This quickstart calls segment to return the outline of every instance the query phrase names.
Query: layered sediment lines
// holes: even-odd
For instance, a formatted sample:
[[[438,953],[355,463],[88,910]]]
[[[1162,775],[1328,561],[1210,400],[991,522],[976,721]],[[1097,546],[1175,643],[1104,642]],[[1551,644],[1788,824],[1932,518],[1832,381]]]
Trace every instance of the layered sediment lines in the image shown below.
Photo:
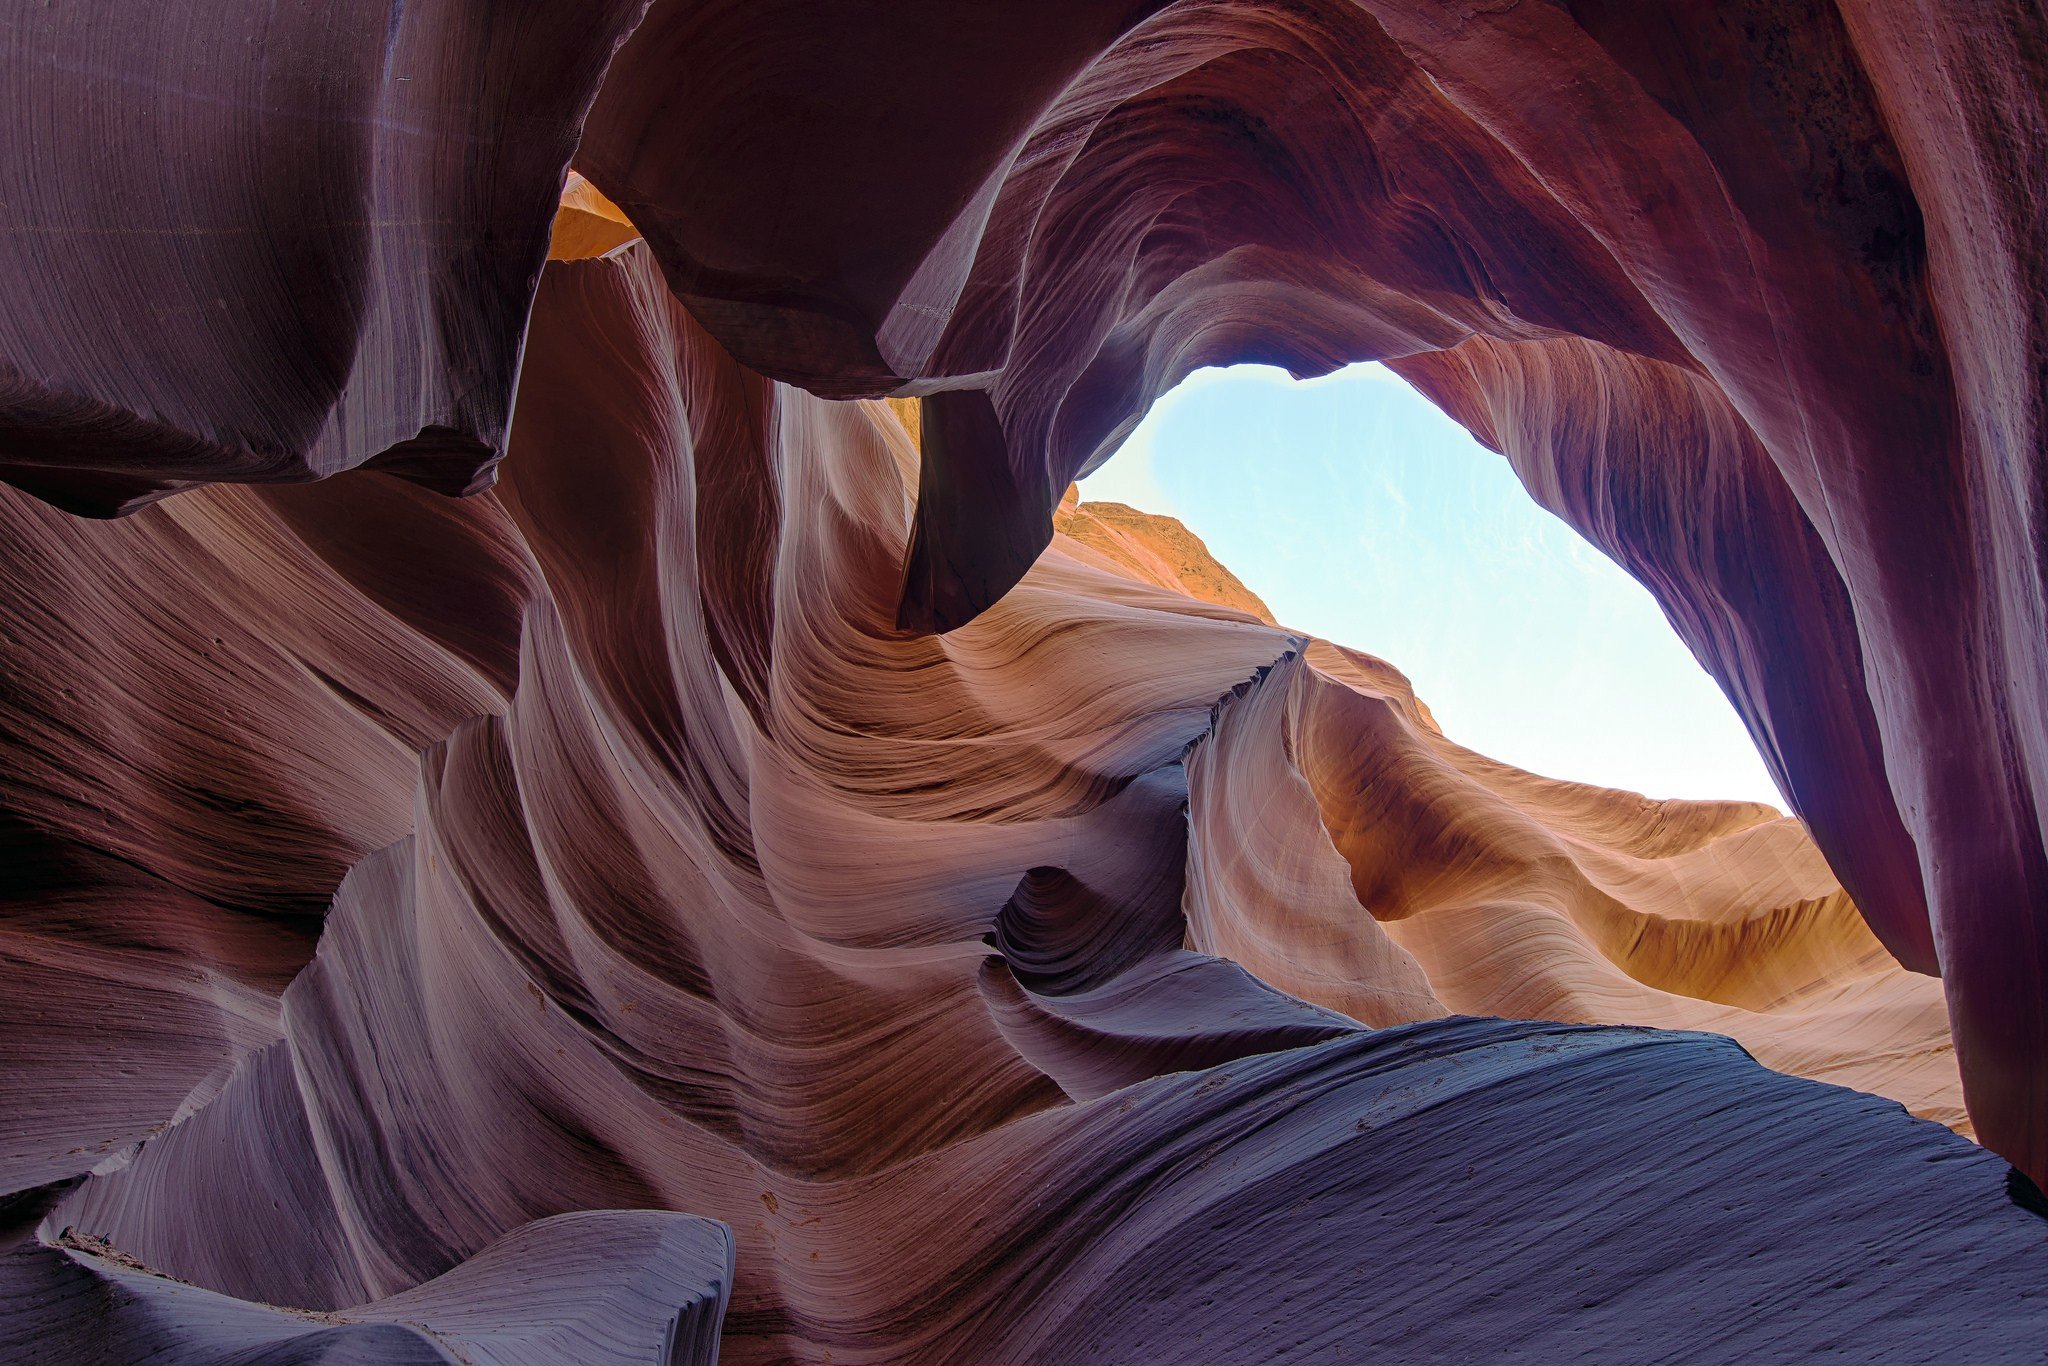
[[[961,10],[931,1],[822,12],[793,0],[635,0],[508,10],[352,3],[281,14],[208,0],[170,12],[86,3],[25,14],[0,52],[12,140],[0,170],[0,478],[68,508],[109,514],[205,481],[298,481],[372,463],[447,490],[481,488],[503,451],[525,320],[567,157],[641,230],[679,302],[743,365],[826,396],[925,396],[919,491],[897,619],[922,630],[967,622],[1017,582],[1049,542],[1060,489],[1110,453],[1154,398],[1197,365],[1252,359],[1316,373],[1350,360],[1387,358],[1513,459],[1530,489],[1645,579],[1743,714],[1778,779],[1883,943],[1910,968],[1943,977],[1972,1112],[1985,1142],[2048,1182],[2048,585],[2044,585],[2042,203],[2048,195],[2040,10],[1988,0],[1767,0],[1481,6],[1422,0],[1073,0]]]
[[[46,5],[7,25],[0,78],[0,679],[0,1354],[62,1361],[105,1350],[174,1360],[1059,1360],[1642,1355],[1723,1359],[1828,1349],[1867,1359],[2013,1356],[2048,1337],[2041,1223],[1999,1197],[2007,1161],[2048,1182],[2048,598],[2043,585],[2043,16],[1986,0],[1465,6],[1404,0],[825,7],[786,0],[276,7]],[[1530,491],[1644,581],[1734,702],[1806,827],[1744,803],[1652,803],[1507,770],[1447,740],[1390,665],[1288,632],[1173,527],[1059,498],[1194,366],[1255,359],[1306,373],[1384,358],[1512,462]]]
[[[743,43],[807,6],[659,3],[623,48],[593,108],[578,162],[645,232],[677,295],[743,363],[827,395],[927,394],[921,491],[900,611],[905,624],[940,629],[968,620],[1020,577],[1047,543],[1060,489],[1108,456],[1154,398],[1200,364],[1255,360],[1316,374],[1349,360],[1389,359],[1510,456],[1534,492],[1643,577],[1741,710],[1776,775],[1886,945],[1912,969],[1943,976],[1972,1112],[1984,1141],[2048,1183],[2048,597],[2043,462],[2048,270],[2038,246],[2048,179],[2042,12],[1993,0],[1748,0],[1744,3],[1483,5],[1416,0],[1067,4],[976,11],[920,4],[804,22],[805,44]],[[721,70],[679,103],[670,72]]]
[[[1852,1079],[1937,1114],[1884,1011],[1925,1025],[1933,987],[1888,964],[1795,824],[1746,804],[1657,803],[1516,774],[1444,741],[1389,667],[1156,585],[1064,540],[973,625],[935,638],[893,624],[919,457],[886,406],[818,400],[739,367],[673,300],[644,244],[549,266],[537,296],[511,449],[496,491],[456,502],[372,471],[297,489],[203,489],[116,523],[84,523],[15,494],[0,507],[47,568],[8,588],[7,611],[59,647],[101,642],[98,689],[55,671],[19,675],[36,780],[8,788],[47,876],[10,904],[8,972],[45,962],[62,991],[7,992],[39,1012],[6,1030],[8,1099],[36,1141],[8,1159],[7,1188],[44,1187],[40,1237],[0,1260],[22,1354],[59,1357],[83,1318],[141,1349],[294,1361],[317,1349],[423,1360],[639,1359],[660,1333],[705,1360],[720,1305],[727,1362],[1289,1356],[1628,1353],[1648,1322],[1689,1324],[1678,1354],[1711,1358],[1825,1343],[1863,1354],[2006,1350],[2048,1331],[2039,1222],[2001,1199],[2002,1162],[1888,1100],[1766,1070],[1724,1038],[1451,1013],[1573,1014],[1727,1030],[1784,1068]],[[111,900],[142,893],[166,909],[138,942]],[[142,987],[185,1024],[160,1032],[126,1002]],[[73,1086],[46,1093],[30,1067],[50,1048]],[[80,1110],[89,1069],[110,1100]]]
[[[1659,801],[1527,774],[1464,749],[1441,735],[1396,669],[1319,641],[1221,709],[1214,735],[1191,755],[1190,940],[1196,947],[1234,959],[1277,987],[1376,1024],[1455,1013],[1711,1030],[1734,1037],[1769,1067],[1894,1097],[1919,1114],[1968,1131],[1939,983],[1901,968],[1869,931],[1798,823],[1756,803]]]
[[[64,1366],[85,1361],[147,1361],[175,1366],[289,1366],[310,1361],[332,1366],[472,1366],[476,1363],[548,1363],[625,1360],[684,1362],[714,1360],[726,1288],[732,1280],[730,1232],[712,1221],[649,1209],[573,1213],[523,1226],[448,1273],[389,1298],[331,1314],[256,1305],[163,1277],[93,1239],[73,1236],[62,1245],[0,1255],[0,1345],[11,1362]]]
[[[544,260],[564,167],[614,49],[646,12],[646,0],[544,5],[517,14],[465,6],[359,0],[280,10],[229,0],[193,0],[145,10],[115,3],[39,7],[12,15],[0,51],[0,103],[10,132],[0,178],[0,478],[78,512],[111,515],[204,481],[305,481],[372,462],[452,492],[482,487],[502,452],[534,280]]]

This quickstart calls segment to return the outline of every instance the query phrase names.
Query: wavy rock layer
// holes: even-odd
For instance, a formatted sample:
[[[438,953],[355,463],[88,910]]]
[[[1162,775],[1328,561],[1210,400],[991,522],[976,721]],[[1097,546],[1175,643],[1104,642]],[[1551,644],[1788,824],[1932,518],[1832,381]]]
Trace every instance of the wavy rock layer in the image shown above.
[[[927,629],[966,622],[1019,579],[1047,543],[1060,489],[1108,456],[1154,398],[1198,365],[1255,360],[1318,373],[1350,360],[1388,358],[1506,453],[1538,496],[1643,577],[1745,716],[1769,763],[1881,939],[1910,968],[1943,976],[1972,1113],[1986,1142],[2048,1183],[2048,560],[2044,560],[2048,258],[2038,249],[2048,181],[2048,21],[2039,7],[1984,0],[1776,0],[1485,4],[1414,0],[1081,0],[975,10],[922,2],[819,17],[794,0],[664,0],[624,45],[592,110],[578,162],[644,231],[678,297],[744,364],[830,395],[925,394],[924,460],[900,620]],[[718,72],[674,98],[673,71]]]
[[[1223,708],[1212,737],[1191,756],[1191,941],[1298,995],[1377,1024],[1456,1013],[1713,1030],[1736,1038],[1767,1066],[1901,1099],[1916,1113],[1968,1131],[1939,983],[1901,968],[1871,934],[1797,822],[1755,803],[1665,802],[1543,778],[1488,760],[1442,737],[1400,673],[1378,660],[1318,642]]]
[[[896,616],[919,629],[965,623],[1016,584],[1049,542],[1059,490],[1110,453],[1154,398],[1197,365],[1254,359],[1309,372],[1385,357],[1513,459],[1530,489],[1642,577],[1742,711],[1767,760],[1882,942],[1909,968],[1943,976],[1972,1116],[1987,1143],[2048,1183],[2048,545],[2040,204],[2048,199],[2048,17],[2001,0],[1584,0],[1534,5],[1405,0],[1051,0],[1035,5],[820,7],[797,0],[612,0],[499,7],[357,1],[306,10],[198,0],[170,11],[96,0],[23,12],[0,53],[8,143],[0,178],[0,478],[71,509],[114,513],[199,482],[305,480],[372,463],[449,490],[480,487],[502,452],[525,320],[567,156],[640,228],[680,303],[743,365],[828,396],[926,395],[918,495]],[[586,212],[578,253],[617,244],[609,211]]]
[[[39,572],[3,586],[25,763],[6,791],[37,875],[7,907],[5,1103],[23,1132],[1,1173],[18,1221],[81,1229],[200,1291],[41,1246],[0,1262],[0,1289],[65,1343],[78,1318],[170,1353],[449,1352],[508,1362],[569,1350],[496,1307],[588,1302],[578,1359],[634,1359],[646,1332],[702,1333],[724,1296],[723,1356],[741,1362],[1422,1356],[1631,1354],[1647,1324],[1685,1324],[1669,1353],[1711,1359],[1828,1346],[1862,1356],[2013,1352],[2048,1332],[2039,1223],[1997,1196],[2003,1163],[1887,1100],[1772,1072],[1711,1036],[1448,1015],[1478,1009],[1713,1025],[1791,1068],[1849,1077],[1948,1118],[1929,987],[1887,963],[1798,827],[1752,805],[1649,802],[1516,774],[1450,745],[1389,668],[1152,584],[1065,540],[974,624],[937,638],[893,625],[920,463],[886,407],[819,400],[738,366],[673,299],[647,246],[551,264],[540,285],[500,488],[456,503],[371,471],[308,488],[199,490],[115,524],[82,523],[19,495],[0,504]],[[50,662],[94,647],[95,687]],[[265,1306],[336,1312],[324,1327]]]
[[[128,1258],[81,1242],[78,1249],[37,1248],[0,1259],[0,1345],[11,1362],[68,1366],[77,1362],[142,1360],[198,1366],[299,1366],[310,1362],[372,1366],[473,1366],[479,1362],[549,1366],[566,1361],[631,1360],[683,1363],[716,1361],[719,1322],[733,1267],[730,1234],[718,1224],[688,1216],[636,1210],[569,1214],[522,1227],[447,1274],[379,1302],[330,1315],[251,1304],[151,1274]]]
[[[105,516],[201,481],[303,481],[372,462],[453,492],[482,486],[502,451],[525,323],[568,155],[614,49],[645,12],[646,0],[496,8],[364,0],[282,8],[219,0],[146,7],[94,0],[18,11],[0,48],[0,119],[11,131],[0,177],[0,478],[70,508]]]

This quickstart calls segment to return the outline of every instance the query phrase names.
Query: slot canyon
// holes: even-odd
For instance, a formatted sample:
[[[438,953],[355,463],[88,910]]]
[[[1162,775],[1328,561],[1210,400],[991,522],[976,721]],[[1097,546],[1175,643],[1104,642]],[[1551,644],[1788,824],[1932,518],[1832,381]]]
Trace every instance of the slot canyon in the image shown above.
[[[0,1363],[982,1362],[2039,1360],[2048,1326],[2048,13],[2016,0],[535,0],[26,2],[0,25]],[[1459,745],[1393,661],[1290,627],[1175,520],[1073,493],[1195,369],[1251,361],[1310,376],[1381,360],[1509,465],[1530,494],[1643,584],[1732,703],[1789,805],[1650,798],[1526,772]]]

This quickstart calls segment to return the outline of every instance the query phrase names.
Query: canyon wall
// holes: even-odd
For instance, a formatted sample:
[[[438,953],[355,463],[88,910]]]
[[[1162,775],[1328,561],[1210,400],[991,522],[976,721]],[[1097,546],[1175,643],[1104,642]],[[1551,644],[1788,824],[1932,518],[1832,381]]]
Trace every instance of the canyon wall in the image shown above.
[[[12,1254],[12,1352],[59,1361],[88,1332],[191,1355],[410,1325],[443,1342],[553,1269],[532,1304],[569,1303],[629,1272],[626,1322],[718,1323],[727,1360],[936,1360],[1145,1354],[1172,1340],[1238,1358],[1288,1332],[1301,1355],[1382,1349],[1415,1334],[1454,1356],[1517,1340],[1621,1348],[1647,1319],[1684,1314],[1718,1350],[1820,1335],[1877,1349],[2015,1342],[2043,1328],[2018,1292],[2048,1253],[1987,1153],[1879,1098],[1766,1072],[1724,1039],[1548,1021],[1715,1029],[1784,1072],[1861,1086],[1952,1124],[1962,1110],[1936,982],[1898,967],[1864,926],[1798,823],[1756,804],[1652,802],[1512,771],[1445,740],[1392,667],[1143,580],[1174,540],[1121,542],[1134,567],[1065,537],[989,612],[942,638],[893,625],[919,457],[888,407],[819,400],[738,367],[670,297],[644,244],[550,265],[535,307],[511,448],[495,491],[457,502],[367,470],[311,486],[196,490],[117,523],[89,523],[13,494],[4,510],[42,570],[8,605],[43,636],[15,659],[39,691],[39,799],[10,927],[10,1188],[44,1188],[44,1229],[90,1234]],[[231,1301],[177,1312],[95,1306],[157,1303],[183,1280]],[[515,1325],[471,1350],[489,1360],[548,1359]],[[587,1356],[643,1360],[637,1338],[572,1335]],[[1458,1295],[1386,1292],[1426,1266]],[[1642,1257],[1684,1246],[1684,1275],[1644,1274]],[[576,1212],[589,1258],[551,1263]],[[95,684],[31,664],[86,654]],[[1784,1308],[1759,1317],[1744,1302],[1768,1283]]]
[[[624,47],[593,108],[578,162],[645,232],[678,296],[744,364],[826,394],[927,394],[920,500],[898,619],[939,630],[969,619],[1016,581],[1047,541],[1058,490],[1108,455],[1153,398],[1197,365],[1256,359],[1313,374],[1356,359],[1388,359],[1513,459],[1536,494],[1639,572],[1737,703],[1779,779],[1884,942],[1909,968],[1942,975],[1979,1134],[2038,1180],[2048,1173],[2048,853],[2048,678],[2042,420],[2048,342],[2040,206],[2048,179],[2048,23],[2036,8],[1978,0],[1686,0],[1673,4],[1221,3],[990,7],[963,24],[910,4],[879,26],[847,13],[788,48],[765,46],[681,108],[659,73],[707,67],[779,6],[658,5]],[[886,86],[882,117],[845,120],[831,112]]]
[[[167,1360],[906,1360],[1632,1353],[1649,1325],[1688,1325],[1673,1351],[1711,1358],[1824,1346],[1868,1356],[2016,1353],[2047,1331],[2042,1224],[2002,1198],[2048,1176],[2048,871],[2035,795],[2048,773],[2042,618],[2039,15],[1987,4],[1072,4],[843,10],[774,2],[251,11],[221,0],[177,18],[88,6],[24,15],[0,48],[14,133],[0,158],[0,634],[4,899],[0,951],[0,1350],[28,1361],[158,1352]],[[1744,803],[1661,803],[1521,773],[1456,746],[1389,663],[1287,631],[1180,527],[1060,497],[1190,368],[1253,359],[1308,372],[1387,358],[1649,588],[1733,700],[1801,820]]]

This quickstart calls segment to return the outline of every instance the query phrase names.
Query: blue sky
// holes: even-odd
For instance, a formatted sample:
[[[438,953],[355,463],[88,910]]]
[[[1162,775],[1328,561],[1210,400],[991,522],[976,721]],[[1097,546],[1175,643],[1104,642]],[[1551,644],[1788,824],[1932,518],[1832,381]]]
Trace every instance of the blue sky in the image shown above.
[[[1749,798],[1785,807],[1732,708],[1669,626],[1650,594],[1565,524],[1535,504],[1508,467],[1383,366],[1359,364],[1318,380],[1295,382],[1277,369],[1249,366],[1198,372],[1161,400],[1110,463],[1081,483],[1082,498],[1117,501],[1179,518],[1289,626],[1382,656],[1404,671],[1452,740],[1534,772],[1666,797]]]

